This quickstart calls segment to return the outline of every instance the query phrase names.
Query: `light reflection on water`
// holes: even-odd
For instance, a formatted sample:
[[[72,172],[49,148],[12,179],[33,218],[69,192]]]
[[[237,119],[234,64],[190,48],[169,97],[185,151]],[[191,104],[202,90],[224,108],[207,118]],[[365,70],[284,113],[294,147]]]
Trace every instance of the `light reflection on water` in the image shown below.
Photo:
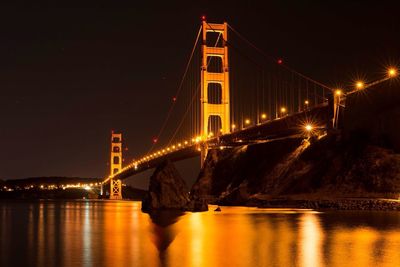
[[[233,207],[223,207],[220,213],[212,211],[201,213],[162,212],[150,216],[141,212],[139,202],[109,201],[64,201],[14,202],[0,202],[0,266],[175,266],[314,266],[400,266],[400,212],[334,212],[320,213],[308,210],[272,209],[264,209]]]

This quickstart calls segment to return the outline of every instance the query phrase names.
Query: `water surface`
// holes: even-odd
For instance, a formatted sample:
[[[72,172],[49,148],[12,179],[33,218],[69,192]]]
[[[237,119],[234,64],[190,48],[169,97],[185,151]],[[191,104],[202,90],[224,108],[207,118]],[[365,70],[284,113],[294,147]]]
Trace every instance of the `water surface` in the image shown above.
[[[203,266],[332,266],[354,266],[358,267],[400,266],[400,212],[331,212],[321,213],[309,210],[265,209],[234,207],[223,207],[220,213],[212,211],[201,213],[160,213],[151,217],[141,212],[139,202],[116,201],[44,201],[30,202],[2,201],[0,205],[0,266],[75,266],[108,266],[112,267],[127,266],[178,266],[192,267]]]

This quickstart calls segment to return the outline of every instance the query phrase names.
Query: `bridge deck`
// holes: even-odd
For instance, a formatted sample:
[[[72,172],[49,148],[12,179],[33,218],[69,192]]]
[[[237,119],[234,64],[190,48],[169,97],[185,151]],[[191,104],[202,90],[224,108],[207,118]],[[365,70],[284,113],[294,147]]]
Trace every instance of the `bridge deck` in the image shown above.
[[[330,124],[332,116],[332,110],[327,102],[308,110],[293,114],[250,127],[224,135],[210,139],[204,142],[210,147],[217,146],[229,146],[242,145],[257,140],[270,140],[298,134],[302,132],[305,123],[312,123],[320,128],[327,128]],[[191,158],[201,155],[199,149],[201,143],[192,143],[175,150],[150,159],[135,166],[132,164],[127,166],[119,173],[113,177],[117,179],[124,179],[147,170],[157,167],[159,164],[168,159],[173,162]],[[107,178],[104,182],[106,182],[111,178]]]

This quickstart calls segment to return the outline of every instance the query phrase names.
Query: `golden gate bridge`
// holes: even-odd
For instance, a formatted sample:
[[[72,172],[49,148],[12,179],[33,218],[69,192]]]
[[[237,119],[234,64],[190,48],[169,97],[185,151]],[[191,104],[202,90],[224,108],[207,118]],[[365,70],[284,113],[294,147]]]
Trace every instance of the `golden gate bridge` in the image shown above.
[[[210,23],[203,17],[180,82],[175,93],[171,98],[171,105],[157,135],[153,136],[151,146],[147,153],[122,167],[122,134],[113,132],[111,138],[110,175],[103,180],[101,194],[105,193],[103,187],[109,184],[109,199],[122,199],[122,180],[141,172],[156,167],[165,160],[177,161],[199,156],[202,165],[209,149],[217,148],[221,149],[250,143],[265,142],[281,138],[302,135],[309,137],[314,134],[322,135],[328,130],[340,127],[340,115],[345,106],[346,96],[375,85],[397,76],[397,70],[391,67],[384,78],[368,84],[358,81],[355,89],[346,93],[343,89],[332,88],[305,75],[288,66],[282,59],[269,56],[226,22],[222,24]]]

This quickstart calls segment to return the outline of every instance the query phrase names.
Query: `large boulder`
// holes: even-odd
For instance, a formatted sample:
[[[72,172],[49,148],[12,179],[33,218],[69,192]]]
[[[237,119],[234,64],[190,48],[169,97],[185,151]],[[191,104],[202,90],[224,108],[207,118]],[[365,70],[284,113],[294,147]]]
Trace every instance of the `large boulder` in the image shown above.
[[[177,170],[174,166],[170,161],[165,161],[157,167],[150,179],[149,189],[147,195],[142,203],[142,211],[149,212],[155,210],[186,210],[187,205],[189,202],[189,191],[187,186],[185,182],[180,175]]]

